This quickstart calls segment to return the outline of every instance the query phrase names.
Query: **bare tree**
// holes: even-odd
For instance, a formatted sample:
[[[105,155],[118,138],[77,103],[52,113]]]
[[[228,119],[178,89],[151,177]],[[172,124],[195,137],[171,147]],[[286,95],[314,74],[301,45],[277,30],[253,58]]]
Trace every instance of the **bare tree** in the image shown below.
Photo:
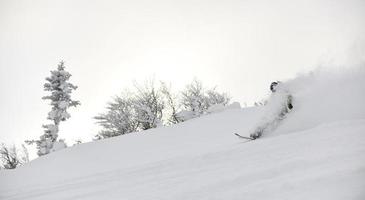
[[[29,157],[28,152],[25,146],[23,144],[22,146],[22,150],[18,150],[15,145],[9,146],[4,145],[6,144],[2,144],[0,148],[0,159],[2,164],[2,168],[7,169],[14,169],[18,166],[26,163],[29,162]]]

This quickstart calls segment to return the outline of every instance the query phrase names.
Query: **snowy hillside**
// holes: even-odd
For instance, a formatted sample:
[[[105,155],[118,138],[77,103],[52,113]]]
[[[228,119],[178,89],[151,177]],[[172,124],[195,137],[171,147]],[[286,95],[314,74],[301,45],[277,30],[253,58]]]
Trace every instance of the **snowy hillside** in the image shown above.
[[[263,120],[269,117],[275,107],[272,99],[266,106],[240,109],[230,109],[195,119],[176,125],[79,145],[41,157],[15,170],[0,171],[0,200],[26,200],[109,199],[250,199],[365,199],[365,69],[354,69],[346,72],[328,72],[320,71],[285,82],[284,86],[294,97],[294,108],[276,129],[257,140],[247,142],[232,135],[236,132],[246,136]]]

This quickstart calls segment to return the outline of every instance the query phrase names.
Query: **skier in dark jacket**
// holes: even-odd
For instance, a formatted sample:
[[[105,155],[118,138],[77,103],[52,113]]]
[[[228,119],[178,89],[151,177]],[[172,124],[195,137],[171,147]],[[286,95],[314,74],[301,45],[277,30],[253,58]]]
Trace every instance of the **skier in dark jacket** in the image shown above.
[[[271,128],[275,128],[277,125],[285,116],[293,107],[292,103],[293,99],[292,95],[278,87],[282,83],[278,81],[274,82],[271,82],[270,89],[273,95],[277,93],[279,89],[280,89],[280,94],[282,98],[280,101],[281,101],[279,110],[276,113],[274,118],[264,122],[259,125],[250,135],[251,139],[256,139],[262,136],[262,135],[267,129]],[[282,102],[282,101],[286,101],[287,102]]]

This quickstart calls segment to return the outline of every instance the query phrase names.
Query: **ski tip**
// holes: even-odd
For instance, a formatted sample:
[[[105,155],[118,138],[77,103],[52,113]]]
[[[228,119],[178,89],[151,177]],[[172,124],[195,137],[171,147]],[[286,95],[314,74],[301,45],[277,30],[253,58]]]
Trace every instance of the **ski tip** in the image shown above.
[[[235,133],[233,134],[240,138],[249,140],[253,140],[256,138],[246,137],[241,135],[237,133]]]

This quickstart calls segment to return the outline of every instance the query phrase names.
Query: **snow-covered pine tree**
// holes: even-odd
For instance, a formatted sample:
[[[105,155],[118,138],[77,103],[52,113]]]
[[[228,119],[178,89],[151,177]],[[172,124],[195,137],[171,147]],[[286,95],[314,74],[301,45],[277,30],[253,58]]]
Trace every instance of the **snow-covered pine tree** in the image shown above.
[[[51,94],[42,98],[42,99],[51,101],[52,110],[48,114],[47,119],[53,122],[48,124],[43,125],[44,133],[39,140],[27,141],[28,144],[36,143],[38,151],[37,154],[40,156],[47,154],[55,150],[55,143],[57,143],[57,148],[61,147],[65,147],[64,141],[62,140],[57,141],[60,122],[69,119],[70,115],[67,111],[68,108],[72,106],[76,107],[76,106],[80,105],[80,101],[75,101],[71,99],[71,94],[73,90],[77,89],[77,87],[68,81],[71,76],[71,74],[65,70],[64,62],[62,60],[58,65],[57,70],[51,70],[51,76],[46,78],[46,82],[44,85],[44,90],[51,93]]]

